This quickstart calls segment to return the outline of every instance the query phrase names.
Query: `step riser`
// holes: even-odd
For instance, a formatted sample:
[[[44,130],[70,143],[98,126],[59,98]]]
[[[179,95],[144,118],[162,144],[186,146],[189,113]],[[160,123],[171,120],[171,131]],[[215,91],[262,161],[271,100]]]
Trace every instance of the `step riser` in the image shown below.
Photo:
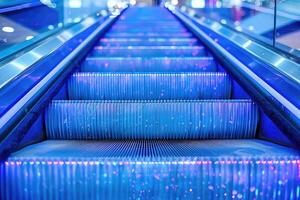
[[[103,40],[98,44],[101,46],[109,46],[113,47],[120,46],[196,46],[200,44],[196,41],[158,41],[111,41]]]
[[[109,47],[107,48],[99,46],[95,47],[91,55],[92,56],[96,57],[97,56],[105,56],[126,57],[141,57],[145,56],[156,57],[163,57],[168,56],[172,57],[197,56],[206,56],[206,51],[204,47],[178,47],[174,48],[166,47],[138,47],[126,48],[128,47],[122,48],[115,48]]]
[[[160,42],[197,42],[198,40],[194,38],[144,38],[146,39],[138,38],[113,38],[107,39],[104,37],[99,40],[102,42],[153,42],[151,43]],[[141,44],[140,46],[142,46]]]
[[[147,22],[155,23],[156,21],[160,21],[160,23],[164,23],[164,22],[168,23],[172,23],[177,20],[175,19],[177,18],[171,17],[166,18],[165,16],[156,16],[155,18],[151,17],[141,17],[137,18],[132,16],[128,17],[125,17],[120,19],[119,22],[122,23],[133,23],[140,22],[149,23]],[[135,18],[133,21],[132,18]]]
[[[172,23],[170,24],[174,23],[174,19],[177,19],[175,18],[167,18],[158,16],[155,18],[144,17],[142,18],[135,18],[135,20],[134,20],[127,18],[123,18],[118,21],[120,23],[128,24],[133,23],[141,22],[146,24],[149,23],[156,23],[156,21],[160,21],[159,23],[163,24],[166,23]],[[176,24],[180,24],[178,21]]]
[[[137,29],[132,27],[130,28],[126,28],[128,29],[122,28],[113,28],[109,30],[113,32],[118,32],[122,33],[123,32],[127,33],[132,34],[138,33],[139,34],[147,32],[163,32],[165,34],[172,34],[177,33],[175,34],[182,33],[187,33],[190,31],[186,31],[188,30],[182,28],[180,29],[171,29],[156,27],[152,27],[149,29],[143,29],[142,27]]]
[[[132,31],[146,32],[153,32],[158,31],[163,32],[174,31],[185,32],[189,32],[185,27],[181,26],[169,26],[153,24],[147,24],[145,28],[145,24],[140,24],[142,25],[116,25],[110,28],[110,31],[117,32]]]
[[[164,29],[171,27],[175,29],[178,28],[178,29],[182,28],[186,28],[184,26],[179,23],[173,23],[169,22],[163,23],[157,23],[149,21],[148,21],[146,25],[150,27],[155,27],[153,28],[159,27],[166,28]],[[143,27],[145,26],[145,22],[135,22],[123,23],[117,22],[114,26],[114,27],[118,28],[127,29],[128,31],[128,28]]]
[[[141,24],[140,26],[128,25],[116,25],[112,27],[109,29],[110,33],[121,32],[119,33],[126,32],[136,32],[149,33],[159,31],[165,33],[173,32],[184,33],[189,33],[189,30],[184,27],[179,25],[175,26],[157,25],[156,23],[156,25],[149,23],[151,24]]]
[[[198,58],[192,57],[194,58],[189,58],[185,57],[185,58],[128,58],[88,58],[83,64],[81,68],[82,72],[216,72],[217,68],[215,61],[211,58]]]
[[[239,199],[299,199],[300,196],[297,190],[300,186],[300,180],[298,176],[300,172],[297,164],[260,164],[253,163],[251,164],[219,164],[222,160],[217,164],[209,161],[205,164],[201,161],[196,162],[201,164],[145,164],[129,163],[130,160],[125,160],[121,162],[107,163],[103,163],[91,160],[85,164],[84,160],[69,162],[61,162],[54,160],[48,160],[51,164],[37,164],[34,162],[25,164],[5,166],[1,165],[1,183],[1,199],[19,200],[22,199],[50,199],[48,200],[75,199],[150,199],[174,199],[178,197],[188,199],[217,199],[221,200],[234,198]],[[181,161],[183,163],[195,162],[195,160],[186,159]],[[166,163],[174,161],[173,159],[169,159]],[[239,162],[250,162],[243,160]]]
[[[220,101],[213,101],[205,102],[197,101],[193,102],[189,101],[149,102],[113,101],[53,101],[47,110],[46,119],[47,138],[52,139],[152,139],[188,139],[253,138],[255,135],[258,118],[258,112],[257,108],[252,102],[244,101],[236,101],[232,102]]]
[[[137,74],[111,73],[76,73],[70,78],[68,86],[69,96],[70,99],[99,100],[159,100],[182,99],[226,99],[230,98],[231,88],[231,82],[229,76],[224,73],[190,73],[168,74],[161,74],[153,73],[149,74],[141,73]]]
[[[157,37],[162,38],[160,37],[173,38],[193,38],[193,35],[189,33],[154,33],[108,33],[107,35],[106,33],[104,37],[109,38],[146,38]]]

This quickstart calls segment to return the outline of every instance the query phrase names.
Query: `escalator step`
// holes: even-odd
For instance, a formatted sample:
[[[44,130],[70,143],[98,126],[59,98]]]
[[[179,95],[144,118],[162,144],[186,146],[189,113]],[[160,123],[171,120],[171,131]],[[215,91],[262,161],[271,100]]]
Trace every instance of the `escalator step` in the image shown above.
[[[212,57],[183,57],[185,58],[177,57],[152,57],[148,58],[136,57],[131,58],[117,57],[88,57],[85,62],[83,62],[81,69],[84,72],[215,72],[217,69],[216,63]]]
[[[121,28],[125,30],[126,29],[134,27],[145,27],[145,26],[157,28],[156,27],[170,28],[168,27],[177,28],[185,28],[183,25],[178,22],[170,21],[161,22],[157,21],[146,21],[148,22],[140,21],[130,21],[126,22],[122,21],[118,21],[112,26],[114,27]]]
[[[200,72],[188,73],[119,73],[108,73],[74,73],[69,80],[68,86],[69,96],[70,99],[85,100],[151,100],[190,99],[226,99],[230,98],[231,90],[231,81],[229,77],[226,73],[204,73]]]
[[[171,39],[163,38],[143,38],[145,39],[139,38],[134,38],[136,39],[130,38],[112,38],[108,39],[106,38],[102,38],[99,43],[100,46],[109,46],[113,47],[118,46],[195,46],[199,45],[197,39],[187,38],[175,38]]]
[[[300,162],[299,154],[296,150],[260,140],[221,140],[199,141],[66,141],[51,140],[32,145],[14,153],[5,163],[0,164],[0,186],[1,190],[0,198],[13,200],[26,199],[68,200],[77,199],[174,199],[178,197],[182,199],[289,199],[300,199]]]
[[[181,37],[182,38],[193,38],[193,34],[189,33],[162,33],[164,32],[158,33],[159,32],[153,33],[149,32],[145,33],[129,33],[125,32],[121,33],[117,32],[110,32],[104,35],[106,36],[104,37],[109,38],[138,38],[136,37],[145,38],[158,37],[175,38]]]
[[[183,28],[173,28],[167,27],[163,28],[158,26],[156,27],[148,27],[148,28],[144,26],[138,27],[128,27],[125,29],[126,28],[116,27],[112,27],[109,34],[118,34],[126,32],[126,33],[133,34],[144,34],[145,32],[149,33],[153,32],[160,33],[168,34],[181,33],[189,33],[189,31],[187,29]]]
[[[52,139],[137,139],[199,139],[252,138],[255,136],[258,119],[258,110],[256,105],[250,100],[191,100],[187,101],[183,100],[159,101],[117,101],[65,100],[56,100],[50,104],[45,115],[46,128],[47,138]]]
[[[158,23],[174,23],[174,22],[178,24],[178,23],[180,24],[181,23],[175,20],[177,19],[173,17],[175,16],[167,16],[169,17],[163,16],[156,16],[154,17],[150,16],[146,16],[134,17],[134,20],[132,17],[124,16],[120,18],[121,19],[117,21],[120,23],[126,23],[143,22],[146,24],[150,22],[154,23],[158,21],[160,22]]]
[[[141,56],[156,57],[164,57],[168,56],[173,57],[196,56],[206,56],[206,49],[202,46],[154,46],[148,47],[150,46],[145,46],[113,47],[108,47],[96,46],[93,50],[91,54],[91,56],[98,57],[104,56],[127,57],[137,57]]]
[[[109,30],[111,32],[127,32],[125,31],[131,32],[129,31],[138,32],[155,32],[159,31],[162,32],[166,32],[170,31],[172,32],[176,31],[181,32],[189,32],[188,29],[183,26],[179,25],[175,26],[177,25],[170,26],[159,24],[155,24],[151,23],[147,24],[143,23],[138,26],[137,23],[135,26],[130,24],[126,25],[125,24],[117,25],[116,24],[112,26]],[[151,25],[153,26],[148,26]]]

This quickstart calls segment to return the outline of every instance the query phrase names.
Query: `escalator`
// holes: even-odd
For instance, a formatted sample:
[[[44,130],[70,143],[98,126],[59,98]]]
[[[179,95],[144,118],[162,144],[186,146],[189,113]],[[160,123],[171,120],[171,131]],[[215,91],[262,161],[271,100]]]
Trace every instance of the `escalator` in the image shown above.
[[[173,15],[166,9],[156,7],[128,8],[93,48],[79,67],[69,78],[67,84],[67,99],[57,98],[48,105],[44,118],[45,132],[47,140],[27,146],[13,153],[9,157],[0,167],[1,175],[0,179],[1,199],[300,199],[300,153],[294,149],[257,138],[257,130],[261,119],[259,106],[250,98],[235,99],[232,94],[233,80],[205,46]]]

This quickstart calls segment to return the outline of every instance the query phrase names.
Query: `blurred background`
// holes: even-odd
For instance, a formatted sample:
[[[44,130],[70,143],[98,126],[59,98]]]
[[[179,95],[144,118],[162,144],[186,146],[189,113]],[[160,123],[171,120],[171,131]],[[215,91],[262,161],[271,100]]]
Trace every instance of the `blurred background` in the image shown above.
[[[300,0],[198,0],[170,0],[166,1],[156,0],[9,0],[0,0],[0,54],[4,55],[12,53],[17,49],[38,41],[60,30],[73,24],[78,23],[85,18],[92,15],[97,15],[101,16],[105,15],[110,11],[123,7],[129,4],[133,6],[144,6],[163,5],[167,2],[179,7],[182,10],[199,17],[206,17],[221,23],[258,41],[271,46],[292,55],[300,57]]]
[[[246,34],[257,39],[299,56],[300,42],[300,0],[222,0],[188,0],[180,3],[183,8],[192,8],[200,16],[204,16],[215,20],[238,31]],[[176,4],[180,4],[176,0],[172,0]]]

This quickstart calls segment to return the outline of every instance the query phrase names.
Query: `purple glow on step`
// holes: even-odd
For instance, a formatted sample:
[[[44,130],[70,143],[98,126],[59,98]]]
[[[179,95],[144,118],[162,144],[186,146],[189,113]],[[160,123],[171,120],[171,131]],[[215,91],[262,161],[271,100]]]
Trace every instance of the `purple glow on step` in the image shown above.
[[[132,58],[112,57],[105,58],[97,57],[98,58],[89,57],[83,65],[81,70],[84,72],[145,72],[181,72],[215,72],[217,69],[216,63],[215,63],[213,58],[209,57],[186,57],[182,58],[174,57],[154,57],[148,58],[136,57]]]
[[[300,173],[300,160],[257,160],[257,161],[248,159],[250,160],[224,160],[214,161],[204,160],[182,161],[66,161],[62,160],[52,161],[41,161],[37,160],[23,161],[22,160],[18,161],[5,161],[5,165],[7,166],[32,165],[88,165],[213,165],[211,164],[218,165],[246,165],[250,164],[250,165],[254,164],[261,165],[276,165],[280,164],[281,165],[290,164],[297,165]],[[300,178],[300,174],[299,174],[299,178]]]
[[[256,132],[256,127],[258,120],[258,110],[256,104],[249,100],[160,100],[156,101],[150,100],[81,100],[65,101],[53,101],[47,110],[45,117],[46,123],[47,137],[51,139],[136,139],[182,139],[187,138],[192,139],[249,138],[253,138]]]
[[[41,160],[33,159],[25,160],[21,159],[5,162],[5,165],[0,165],[1,174],[6,174],[0,177],[0,186],[3,192],[2,195],[10,199],[22,199],[28,195],[37,199],[62,199],[74,195],[79,194],[90,199],[97,199],[97,197],[102,196],[106,199],[120,199],[129,198],[133,196],[139,198],[149,198],[157,196],[169,199],[174,196],[185,196],[190,199],[221,199],[229,197],[239,199],[246,197],[250,199],[299,199],[300,195],[300,176],[293,176],[300,173],[300,159],[237,159],[234,157],[229,157],[224,160],[202,160],[190,157],[182,158],[177,158],[173,157],[166,160],[149,161],[147,160],[137,160],[114,158],[107,160],[107,158],[85,158],[66,160]],[[44,196],[45,192],[52,195]]]
[[[122,73],[76,73],[71,76],[68,86],[69,96],[70,99],[89,100],[112,100],[110,99],[118,100],[154,100],[187,99],[225,99],[230,98],[231,86],[231,82],[229,76],[224,73],[203,73],[201,72],[189,73]],[[137,87],[141,88],[138,92],[136,89]]]

